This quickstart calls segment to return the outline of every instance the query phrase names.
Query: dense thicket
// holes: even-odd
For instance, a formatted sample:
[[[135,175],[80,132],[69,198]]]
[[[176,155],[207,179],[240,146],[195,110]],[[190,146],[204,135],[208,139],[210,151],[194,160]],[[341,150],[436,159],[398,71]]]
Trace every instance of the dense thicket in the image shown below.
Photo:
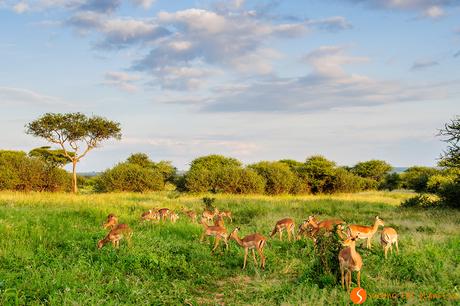
[[[64,170],[54,166],[48,163],[41,158],[28,156],[25,152],[19,151],[0,151],[0,190],[33,191],[69,191],[71,187],[71,175]]]
[[[105,171],[95,180],[94,189],[98,192],[118,192],[123,191],[142,192],[163,190],[167,182],[172,182],[177,170],[167,161],[162,161],[158,163],[151,161],[147,155],[142,153],[137,153],[132,155],[124,162],[118,164],[112,168]]]

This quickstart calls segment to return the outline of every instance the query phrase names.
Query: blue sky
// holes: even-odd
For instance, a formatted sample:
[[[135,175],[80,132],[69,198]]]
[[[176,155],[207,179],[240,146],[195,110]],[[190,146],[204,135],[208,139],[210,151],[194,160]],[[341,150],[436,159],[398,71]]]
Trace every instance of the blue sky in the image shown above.
[[[104,170],[135,152],[146,152],[154,160],[171,160],[179,169],[186,169],[193,158],[214,153],[235,157],[246,163],[287,158],[302,160],[313,154],[322,154],[342,165],[352,165],[360,160],[385,159],[395,166],[434,165],[444,145],[436,135],[438,129],[460,112],[460,1],[439,0],[231,1],[93,0],[50,0],[20,1],[0,0],[0,128],[1,149],[29,150],[47,143],[24,133],[24,125],[46,112],[81,112],[100,115],[122,123],[123,140],[106,142],[80,162],[79,171]]]

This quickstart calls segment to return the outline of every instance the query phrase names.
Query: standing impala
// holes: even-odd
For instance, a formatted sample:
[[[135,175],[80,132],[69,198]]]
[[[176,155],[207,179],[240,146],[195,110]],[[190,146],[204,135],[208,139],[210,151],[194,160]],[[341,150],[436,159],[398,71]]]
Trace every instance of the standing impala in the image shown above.
[[[399,255],[398,238],[398,236],[397,231],[390,227],[386,227],[382,230],[381,235],[381,239],[380,239],[382,247],[384,248],[385,260],[387,257],[387,253],[389,248],[391,253],[393,252],[392,247],[394,243],[396,247],[396,251]]]
[[[201,221],[202,226],[203,224],[204,230],[199,241],[202,242],[205,236],[214,236],[215,238],[215,242],[214,247],[211,252],[214,252],[217,248],[221,239],[223,239],[224,242],[226,246],[226,249],[228,249],[228,241],[227,243],[228,236],[227,231],[224,227],[213,225],[215,226],[209,226],[206,222],[206,218],[202,218]]]
[[[288,240],[291,241],[291,234],[295,237],[295,226],[294,221],[290,218],[286,218],[278,221],[270,235],[270,237],[272,237],[277,233],[279,233],[280,240],[282,240],[282,234],[283,230],[286,230],[288,234]]]
[[[196,220],[197,215],[196,212],[189,210],[191,211],[187,211],[185,212],[188,217],[189,217],[192,222],[195,222]]]
[[[230,211],[223,211],[219,213],[218,216],[225,217],[231,220],[229,221],[232,222],[233,222],[232,217],[232,212]]]
[[[346,277],[345,282],[347,291],[349,290],[351,285],[352,279],[352,272],[357,270],[357,280],[358,288],[360,288],[360,276],[361,270],[363,263],[360,254],[356,252],[356,242],[357,236],[348,237],[342,244],[346,247],[340,251],[338,256],[341,273],[341,278],[342,288],[345,289],[344,284],[344,277]]]
[[[367,248],[371,250],[371,241],[379,226],[384,226],[384,222],[377,215],[375,218],[374,225],[372,226],[365,226],[353,224],[348,226],[349,235],[354,237],[356,236],[360,239],[367,239]]]
[[[169,216],[170,221],[173,223],[174,223],[179,219],[179,215],[174,212],[171,212]]]
[[[204,210],[202,214],[202,218],[208,219],[207,220],[207,222],[212,222],[215,216],[219,214],[219,210],[216,208],[215,207],[213,212],[208,210]]]
[[[103,224],[103,228],[106,229],[106,228],[113,229],[118,223],[118,219],[115,214],[111,213],[110,213],[107,218],[106,222]]]
[[[132,231],[127,224],[119,224],[113,228],[107,235],[106,237],[98,241],[97,247],[100,249],[106,244],[110,242],[111,242],[114,248],[118,248],[120,240],[124,238],[128,241],[128,244],[130,244],[132,233]]]
[[[158,211],[161,221],[165,221],[168,216],[169,216],[171,212],[170,209],[166,208],[161,208],[163,209],[159,209]]]
[[[214,222],[214,225],[217,226],[223,227],[225,226],[223,216],[220,214],[218,214]]]
[[[251,234],[246,236],[242,239],[238,237],[239,226],[232,231],[229,238],[235,240],[240,246],[244,248],[245,252],[244,259],[243,269],[245,269],[248,255],[248,250],[251,249],[252,251],[254,261],[256,268],[258,265],[257,260],[255,254],[255,249],[256,249],[261,259],[261,266],[263,270],[265,267],[265,257],[263,253],[263,249],[266,243],[266,238],[261,235],[257,233]]]

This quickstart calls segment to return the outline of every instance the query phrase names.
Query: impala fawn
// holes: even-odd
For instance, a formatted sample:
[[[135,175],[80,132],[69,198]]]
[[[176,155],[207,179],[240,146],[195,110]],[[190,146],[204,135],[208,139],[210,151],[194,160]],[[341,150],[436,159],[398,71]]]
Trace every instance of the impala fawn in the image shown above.
[[[212,222],[215,216],[219,214],[219,210],[216,208],[215,207],[213,212],[208,210],[204,210],[202,214],[202,218],[205,218],[207,222]]]
[[[387,253],[389,249],[392,254],[393,251],[392,246],[394,243],[396,247],[396,251],[399,255],[398,238],[398,236],[397,231],[390,227],[386,227],[382,230],[380,240],[381,244],[384,249],[385,259],[387,258]]]
[[[340,251],[338,256],[341,274],[341,278],[342,288],[345,289],[344,284],[344,279],[345,277],[346,290],[348,291],[350,288],[352,280],[352,272],[357,270],[357,280],[358,288],[360,288],[360,276],[361,270],[363,263],[360,254],[356,252],[356,242],[357,236],[348,237],[342,244],[346,247]]]
[[[279,233],[279,237],[281,241],[282,239],[282,234],[283,230],[286,230],[288,234],[288,240],[291,241],[291,234],[293,235],[295,240],[295,226],[294,221],[290,218],[286,218],[278,221],[270,235],[270,237],[272,237],[277,233]]]
[[[150,210],[146,212],[143,212],[141,216],[141,220],[146,221],[154,220],[158,221],[160,219],[159,214],[158,212],[154,212],[153,210]]]
[[[206,222],[206,218],[202,218],[201,221],[202,226],[203,224],[204,230],[199,241],[202,242],[205,236],[214,236],[215,238],[215,243],[213,248],[211,252],[214,252],[217,248],[221,239],[223,239],[224,242],[226,246],[226,249],[228,249],[228,241],[227,243],[228,236],[227,231],[225,227],[217,226],[209,226]]]
[[[103,224],[103,228],[105,229],[110,228],[108,229],[113,229],[118,223],[118,219],[115,214],[111,213],[110,213],[107,218],[106,222]]]
[[[223,211],[218,214],[218,215],[222,217],[226,217],[226,218],[230,219],[230,222],[233,222],[232,217],[232,212],[230,211]]]
[[[189,217],[192,222],[195,222],[197,217],[197,216],[196,212],[192,211],[186,211],[185,214]]]
[[[263,270],[265,267],[265,257],[263,253],[263,249],[266,243],[266,238],[261,235],[257,233],[251,234],[246,236],[242,239],[238,237],[239,226],[232,231],[229,238],[235,240],[240,246],[244,248],[245,252],[244,259],[243,269],[245,269],[248,255],[248,250],[251,249],[256,268],[258,265],[254,250],[256,249],[261,259],[261,266]]]
[[[131,241],[132,231],[127,224],[119,224],[113,228],[107,235],[106,237],[98,241],[97,247],[100,249],[106,244],[110,242],[111,242],[114,248],[118,248],[120,240],[124,238],[128,241],[129,245]]]
[[[360,239],[367,239],[367,248],[371,250],[371,241],[379,226],[384,226],[384,222],[377,215],[375,218],[374,225],[372,226],[365,226],[353,224],[354,225],[349,225],[348,230],[348,235],[350,236],[357,237]]]

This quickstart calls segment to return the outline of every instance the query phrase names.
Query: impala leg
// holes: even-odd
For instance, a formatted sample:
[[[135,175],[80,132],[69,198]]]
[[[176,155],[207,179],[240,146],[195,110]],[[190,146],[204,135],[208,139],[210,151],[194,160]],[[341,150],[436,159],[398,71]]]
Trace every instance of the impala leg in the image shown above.
[[[398,240],[397,242],[397,240],[395,241],[396,249],[397,254],[399,254]]]
[[[282,230],[283,229],[279,230],[279,235],[281,241],[282,239]]]
[[[263,253],[263,250],[261,249],[257,249],[259,255],[261,259],[261,266],[263,270],[265,267],[265,257]]]
[[[204,242],[203,241],[205,235],[205,232],[203,232],[200,239],[200,242]]]
[[[227,237],[224,237],[224,242],[226,246],[226,250],[228,250],[228,241]]]
[[[345,289],[344,284],[344,270],[342,266],[340,267],[341,273],[341,280],[342,288]]]
[[[216,236],[215,240],[215,244],[213,249],[212,250],[213,253],[217,248],[220,240],[220,237]]]
[[[246,265],[247,258],[248,252],[248,248],[245,248],[245,252],[244,259],[243,269],[245,269]]]
[[[254,261],[256,268],[258,265],[257,260],[255,255],[255,251],[256,250],[252,249],[252,253]]]
[[[291,228],[287,229],[288,239],[289,243],[291,240],[291,229],[289,229]]]
[[[359,270],[357,274],[357,280],[358,288],[361,288],[360,283],[360,277],[361,271]]]
[[[387,259],[388,246],[386,245],[385,244],[384,251],[385,255],[385,259]]]

